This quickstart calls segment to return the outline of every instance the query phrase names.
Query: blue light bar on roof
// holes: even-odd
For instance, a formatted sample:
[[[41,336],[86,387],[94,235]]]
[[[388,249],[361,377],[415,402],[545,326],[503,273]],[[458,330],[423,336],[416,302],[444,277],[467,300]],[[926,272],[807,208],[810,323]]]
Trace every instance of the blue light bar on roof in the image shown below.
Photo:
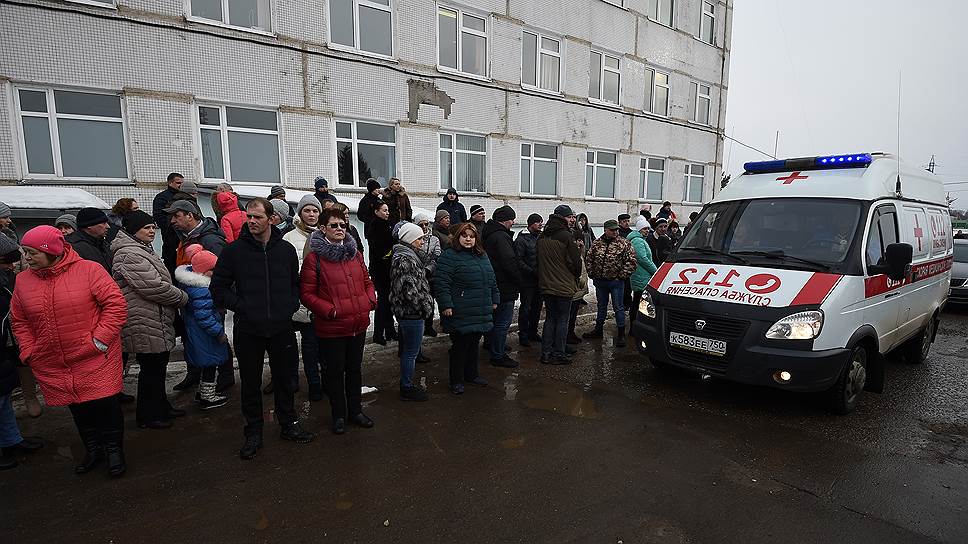
[[[745,173],[752,174],[800,171],[848,168],[865,168],[872,163],[872,156],[868,153],[857,153],[859,154],[806,157],[766,161],[748,162],[744,164]]]

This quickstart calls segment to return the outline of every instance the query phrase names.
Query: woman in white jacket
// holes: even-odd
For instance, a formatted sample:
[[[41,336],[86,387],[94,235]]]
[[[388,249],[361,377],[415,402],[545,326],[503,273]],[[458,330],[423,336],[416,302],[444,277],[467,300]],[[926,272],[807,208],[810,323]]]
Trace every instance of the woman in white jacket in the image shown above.
[[[322,359],[309,310],[302,304],[293,316],[294,329],[301,335],[301,349],[304,371],[309,390],[309,399],[314,402],[322,400],[325,389],[323,385]],[[305,195],[297,204],[294,228],[282,237],[294,246],[299,262],[299,267],[301,270],[304,257],[309,250],[309,237],[318,229],[318,219],[322,207],[318,199],[312,195]],[[298,391],[298,373],[299,359],[298,354],[295,350],[292,365],[293,369],[294,391]]]

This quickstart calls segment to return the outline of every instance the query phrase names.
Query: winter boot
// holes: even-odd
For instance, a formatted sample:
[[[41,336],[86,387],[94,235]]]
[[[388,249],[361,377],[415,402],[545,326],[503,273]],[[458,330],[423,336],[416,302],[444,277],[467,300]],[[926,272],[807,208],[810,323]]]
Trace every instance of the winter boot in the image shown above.
[[[102,439],[107,460],[108,470],[109,476],[113,478],[119,477],[125,473],[126,469],[126,464],[123,449],[123,429],[109,429],[101,432]]]
[[[188,365],[186,374],[183,380],[177,384],[173,386],[172,390],[178,391],[187,390],[193,387],[200,381],[201,369],[192,365]]]
[[[200,382],[199,387],[199,407],[203,410],[207,410],[219,407],[225,405],[228,400],[228,396],[216,392],[216,386],[215,382]]]
[[[603,324],[596,323],[595,328],[591,331],[588,332],[582,335],[582,338],[587,339],[599,339],[603,338]]]
[[[616,336],[614,340],[615,344],[615,347],[622,348],[626,347],[625,335],[625,331],[624,327],[619,327],[617,330]]]
[[[102,462],[104,458],[104,449],[101,442],[98,430],[95,428],[80,428],[79,433],[86,451],[86,454],[82,462],[74,467],[75,474],[83,474],[89,472]]]

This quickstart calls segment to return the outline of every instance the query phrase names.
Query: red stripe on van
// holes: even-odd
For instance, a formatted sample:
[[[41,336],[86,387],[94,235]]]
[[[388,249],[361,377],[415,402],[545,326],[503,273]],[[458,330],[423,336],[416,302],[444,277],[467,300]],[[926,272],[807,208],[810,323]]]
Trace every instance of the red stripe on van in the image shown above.
[[[650,281],[648,285],[652,287],[657,290],[662,283],[672,267],[672,263],[663,263],[659,268]]]
[[[813,274],[793,300],[790,305],[792,306],[808,304],[821,304],[841,278],[841,275],[817,272]]]
[[[898,289],[903,286],[930,278],[934,276],[942,274],[950,270],[953,264],[953,256],[924,263],[917,264],[912,266],[911,277],[897,282],[890,281],[888,277],[883,274],[865,278],[865,297],[868,298]]]

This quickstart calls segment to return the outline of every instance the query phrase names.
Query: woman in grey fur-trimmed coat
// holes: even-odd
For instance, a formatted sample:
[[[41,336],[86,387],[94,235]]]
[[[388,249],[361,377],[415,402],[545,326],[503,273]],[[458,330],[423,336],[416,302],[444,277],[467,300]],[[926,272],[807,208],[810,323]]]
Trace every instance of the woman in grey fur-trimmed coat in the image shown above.
[[[401,363],[400,395],[402,400],[427,401],[427,393],[413,382],[415,362],[420,350],[425,320],[433,315],[434,302],[431,293],[424,261],[420,254],[425,242],[424,233],[420,227],[408,222],[399,229],[399,242],[393,247],[390,271],[390,284],[389,299],[393,313],[397,317],[400,327],[401,346],[400,359]]]
[[[167,398],[165,380],[170,351],[175,345],[174,321],[177,309],[188,303],[188,294],[174,286],[171,276],[163,262],[152,249],[156,226],[151,216],[140,210],[125,215],[124,229],[120,230],[110,247],[113,253],[112,274],[128,303],[128,316],[121,335],[124,352],[136,354],[140,369],[139,373],[136,418],[142,428],[164,429],[171,426],[169,418],[184,415],[183,411],[173,409]]]

